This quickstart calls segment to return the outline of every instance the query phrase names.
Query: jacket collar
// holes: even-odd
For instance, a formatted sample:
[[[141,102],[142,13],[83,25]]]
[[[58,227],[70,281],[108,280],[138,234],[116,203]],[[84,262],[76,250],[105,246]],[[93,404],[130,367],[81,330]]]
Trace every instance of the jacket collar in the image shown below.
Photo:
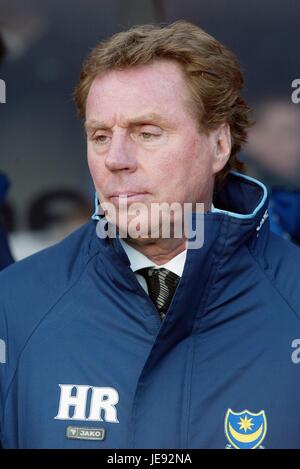
[[[256,245],[256,241],[263,231],[268,231],[268,223],[265,223],[268,217],[268,213],[269,195],[266,186],[261,182],[253,178],[237,172],[231,171],[227,177],[226,183],[221,190],[214,198],[214,211],[203,214],[204,220],[204,241],[202,247],[194,250],[193,243],[189,246],[187,257],[195,257],[199,256],[200,251],[211,251],[212,246],[216,241],[220,241],[219,235],[223,234],[222,239],[226,237],[226,247],[224,245],[223,256],[228,255],[242,244],[252,240]],[[100,242],[100,249],[104,247],[104,252],[108,255],[115,253],[126,266],[130,266],[130,262],[118,237],[112,238],[108,237],[104,239],[98,239],[97,244]],[[96,231],[101,224],[101,230],[108,227],[108,223],[104,216],[97,215],[98,207],[98,200],[96,194],[95,207],[95,212],[92,217],[98,224]],[[198,220],[198,214],[193,212],[190,221],[192,230],[196,228]]]

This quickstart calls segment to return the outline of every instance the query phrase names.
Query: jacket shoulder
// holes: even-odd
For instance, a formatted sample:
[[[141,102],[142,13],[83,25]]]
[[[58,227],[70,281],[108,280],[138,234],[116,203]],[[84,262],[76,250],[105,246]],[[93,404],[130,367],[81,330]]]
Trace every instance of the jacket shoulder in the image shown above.
[[[73,286],[80,277],[90,259],[97,254],[94,243],[90,242],[95,237],[94,222],[89,222],[57,244],[24,259],[12,265],[0,272],[0,323],[4,324],[9,336],[13,335],[16,342],[21,346],[35,326],[67,290]]]
[[[22,291],[23,293],[32,289],[37,290],[37,286],[41,287],[45,284],[47,289],[67,283],[78,273],[88,261],[91,255],[91,240],[94,233],[94,226],[90,221],[58,243],[37,253],[17,262],[0,273],[0,301],[4,294],[5,298],[6,289],[11,291],[12,287]]]

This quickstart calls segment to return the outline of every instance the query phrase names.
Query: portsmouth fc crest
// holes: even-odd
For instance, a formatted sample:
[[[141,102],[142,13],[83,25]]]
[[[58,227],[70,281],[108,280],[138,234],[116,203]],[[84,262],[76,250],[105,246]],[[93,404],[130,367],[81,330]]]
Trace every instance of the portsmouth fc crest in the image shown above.
[[[265,412],[262,410],[258,413],[253,413],[247,410],[237,413],[228,408],[225,418],[225,433],[230,445],[226,446],[228,448],[232,447],[238,449],[254,449],[259,447],[263,441],[265,437],[267,429],[267,424]]]

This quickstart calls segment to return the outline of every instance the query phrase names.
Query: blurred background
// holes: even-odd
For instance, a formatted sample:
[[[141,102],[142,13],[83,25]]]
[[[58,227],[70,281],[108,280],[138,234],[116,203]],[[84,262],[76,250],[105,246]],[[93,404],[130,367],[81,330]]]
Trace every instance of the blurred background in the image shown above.
[[[57,241],[89,219],[93,209],[93,188],[86,161],[85,137],[72,100],[73,88],[77,82],[82,61],[98,41],[132,25],[147,23],[171,22],[180,19],[192,21],[233,49],[240,61],[246,79],[245,96],[253,107],[257,124],[249,134],[249,144],[240,156],[247,166],[247,173],[263,180],[272,189],[271,210],[273,230],[282,236],[300,244],[300,106],[291,102],[291,82],[300,76],[299,50],[300,28],[300,2],[296,0],[253,0],[249,1],[231,0],[43,0],[0,0],[0,31],[6,47],[6,54],[0,66],[0,78],[6,82],[6,104],[0,104],[0,221],[7,232],[13,257],[20,259]]]

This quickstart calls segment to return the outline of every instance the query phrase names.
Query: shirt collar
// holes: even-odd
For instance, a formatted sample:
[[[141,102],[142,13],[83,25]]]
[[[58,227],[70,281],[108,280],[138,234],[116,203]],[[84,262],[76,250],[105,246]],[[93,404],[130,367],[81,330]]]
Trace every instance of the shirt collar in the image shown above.
[[[131,246],[123,239],[119,238],[122,246],[129,259],[131,269],[135,272],[140,269],[145,268],[151,267],[158,268],[165,268],[171,271],[177,275],[181,277],[184,269],[185,259],[186,261],[187,250],[183,251],[166,263],[162,265],[156,265],[153,261],[136,249]],[[211,211],[214,211],[214,206],[212,203]]]
[[[186,258],[187,250],[183,251],[166,263],[162,265],[158,265],[143,254],[139,251],[131,246],[123,239],[119,238],[120,242],[126,253],[129,259],[131,269],[135,272],[140,269],[145,268],[151,267],[158,268],[165,268],[171,271],[177,275],[181,277],[182,275]]]

